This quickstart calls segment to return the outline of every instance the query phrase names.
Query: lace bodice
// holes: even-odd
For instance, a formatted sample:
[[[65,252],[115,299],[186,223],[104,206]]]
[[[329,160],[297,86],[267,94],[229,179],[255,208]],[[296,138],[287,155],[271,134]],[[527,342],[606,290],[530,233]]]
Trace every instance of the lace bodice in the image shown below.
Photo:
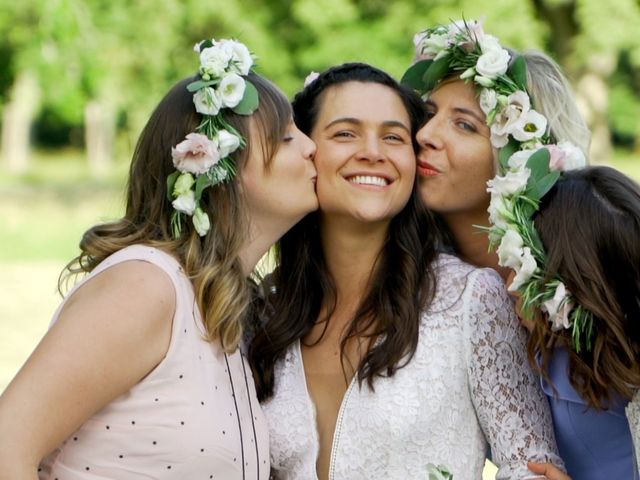
[[[345,394],[337,420],[331,457],[330,479],[394,479],[427,478],[427,465],[431,463],[448,466],[456,480],[480,479],[489,444],[493,460],[499,467],[497,479],[522,479],[531,475],[526,466],[526,459],[562,464],[557,452],[547,403],[528,364],[525,351],[525,333],[520,326],[501,280],[493,270],[474,268],[451,256],[442,255],[437,262],[438,285],[434,301],[422,314],[418,348],[412,360],[392,377],[376,379],[374,392],[354,380]],[[275,395],[263,404],[270,430],[271,463],[279,479],[316,479],[316,460],[319,446],[314,407],[306,387],[300,345],[295,343],[276,367]]]

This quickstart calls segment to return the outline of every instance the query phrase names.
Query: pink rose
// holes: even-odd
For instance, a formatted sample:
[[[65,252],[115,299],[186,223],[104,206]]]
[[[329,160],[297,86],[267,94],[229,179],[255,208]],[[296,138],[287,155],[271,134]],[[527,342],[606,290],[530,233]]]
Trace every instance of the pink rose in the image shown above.
[[[550,161],[549,166],[551,171],[565,171],[586,167],[586,159],[584,154],[580,148],[567,141],[563,141],[555,145],[550,145],[544,146],[550,151]]]
[[[191,133],[186,136],[186,139],[171,149],[173,163],[178,171],[196,174],[202,174],[206,172],[220,160],[217,144],[205,135],[197,133]]]

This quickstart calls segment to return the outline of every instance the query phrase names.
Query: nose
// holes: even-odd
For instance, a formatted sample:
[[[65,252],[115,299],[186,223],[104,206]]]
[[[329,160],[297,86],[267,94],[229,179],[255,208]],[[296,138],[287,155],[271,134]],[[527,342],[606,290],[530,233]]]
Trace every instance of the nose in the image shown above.
[[[355,157],[359,160],[364,160],[373,163],[384,160],[384,155],[382,151],[379,139],[376,135],[369,135],[364,138],[361,147],[357,153]]]
[[[316,151],[316,145],[314,141],[308,136],[304,134],[301,134],[304,136],[303,141],[303,155],[306,160],[312,161],[315,155]]]
[[[441,134],[442,132],[442,122],[437,113],[435,114],[419,129],[415,137],[421,149],[433,149],[438,150],[443,148],[444,142]]]

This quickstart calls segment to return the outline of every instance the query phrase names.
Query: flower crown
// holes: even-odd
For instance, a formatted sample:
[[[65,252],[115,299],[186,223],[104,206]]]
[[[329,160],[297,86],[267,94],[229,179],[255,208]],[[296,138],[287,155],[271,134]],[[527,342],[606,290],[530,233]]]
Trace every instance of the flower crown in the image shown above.
[[[195,92],[193,98],[196,111],[202,115],[202,121],[194,133],[189,133],[184,140],[170,150],[176,171],[167,178],[168,198],[174,209],[171,220],[172,231],[175,239],[180,236],[186,215],[191,217],[194,227],[200,236],[206,235],[210,228],[209,216],[199,207],[203,191],[208,187],[232,180],[237,172],[231,154],[237,150],[245,147],[246,141],[238,131],[225,121],[224,112],[228,109],[239,115],[250,115],[258,108],[259,98],[255,86],[244,77],[251,71],[254,59],[247,47],[238,41],[225,39],[218,40],[203,40],[194,46],[194,51],[199,54],[200,62],[199,72],[201,79],[187,85],[188,91]]]
[[[499,150],[499,174],[487,183],[491,199],[488,211],[491,227],[479,227],[489,233],[490,248],[497,248],[499,265],[513,269],[517,275],[507,289],[521,292],[523,310],[528,317],[538,308],[547,313],[553,331],[572,328],[572,344],[578,353],[583,345],[590,351],[593,332],[593,314],[576,303],[559,275],[549,278],[545,275],[546,255],[533,221],[542,198],[553,186],[564,171],[583,167],[587,164],[583,152],[568,141],[555,142],[548,131],[548,120],[534,109],[527,88],[526,61],[521,55],[513,58],[512,54],[501,46],[497,38],[484,33],[482,26],[478,21],[459,21],[447,26],[436,26],[415,35],[416,61],[404,74],[402,83],[411,87],[423,95],[427,95],[444,79],[457,73],[462,80],[473,82],[479,90],[479,103],[491,132],[491,144]]]

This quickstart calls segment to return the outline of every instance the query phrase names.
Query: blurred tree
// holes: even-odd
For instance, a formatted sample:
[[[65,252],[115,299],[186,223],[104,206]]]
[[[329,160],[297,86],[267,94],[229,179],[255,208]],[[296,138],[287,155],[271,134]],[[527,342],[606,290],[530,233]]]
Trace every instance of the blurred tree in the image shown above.
[[[597,158],[607,158],[610,125],[626,139],[635,110],[623,107],[632,100],[639,106],[640,39],[633,30],[640,20],[637,0],[540,0],[521,2],[513,0],[253,0],[213,0],[205,4],[198,0],[26,0],[19,2],[0,0],[0,107],[3,111],[2,153],[22,169],[28,156],[28,138],[34,116],[40,115],[39,125],[50,135],[67,135],[57,143],[68,143],[71,133],[86,145],[88,159],[95,171],[101,171],[112,157],[117,131],[135,139],[154,105],[175,81],[196,72],[197,60],[189,46],[206,37],[234,37],[246,42],[258,57],[258,69],[292,95],[302,86],[302,80],[309,72],[347,61],[365,61],[381,67],[399,78],[411,61],[413,33],[431,25],[462,18],[486,18],[485,28],[500,37],[504,43],[517,49],[540,48],[550,52],[569,71],[594,130],[594,152]],[[612,78],[616,89],[609,102],[608,85]],[[626,58],[623,66],[617,59]]]

